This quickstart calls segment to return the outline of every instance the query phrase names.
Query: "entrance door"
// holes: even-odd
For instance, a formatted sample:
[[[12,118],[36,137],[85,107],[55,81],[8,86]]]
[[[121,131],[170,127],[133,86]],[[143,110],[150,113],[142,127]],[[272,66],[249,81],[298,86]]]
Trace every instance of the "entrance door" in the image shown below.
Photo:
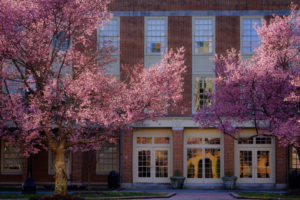
[[[138,182],[169,182],[170,171],[169,167],[170,159],[170,151],[166,148],[138,148],[137,151],[137,162],[138,160],[137,174]]]
[[[241,142],[237,146],[236,161],[236,169],[238,180],[238,182],[245,183],[274,183],[274,157],[272,149],[272,138],[268,138],[262,145],[258,142],[262,139],[258,137],[250,140],[245,143]]]
[[[156,133],[144,135],[140,133],[134,136],[133,171],[133,176],[134,182],[147,183],[169,183],[170,181],[169,177],[172,175],[171,163],[172,159],[171,148],[171,135],[168,133],[162,133],[158,134]]]
[[[252,150],[246,149],[241,149],[243,150],[239,150],[239,164],[240,162],[239,170],[239,178],[244,179],[244,181],[255,183],[265,182],[269,182],[271,178],[271,149],[256,149]]]

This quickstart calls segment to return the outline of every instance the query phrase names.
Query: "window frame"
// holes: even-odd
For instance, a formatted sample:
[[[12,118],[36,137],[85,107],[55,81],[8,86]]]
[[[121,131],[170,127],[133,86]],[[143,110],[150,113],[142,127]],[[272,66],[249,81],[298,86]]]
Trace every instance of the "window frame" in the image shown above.
[[[243,20],[246,19],[259,19],[261,22],[261,26],[263,21],[263,16],[259,16],[257,15],[255,16],[241,16],[240,19],[240,46],[241,54],[244,55],[252,55],[256,52],[255,51],[248,53],[250,52],[244,52],[243,45],[244,45],[243,38],[243,31],[244,29],[243,24]],[[253,26],[252,28],[254,28]]]
[[[164,16],[152,16],[150,17],[144,17],[144,55],[147,56],[159,56],[165,53],[168,47],[168,17]],[[149,53],[147,50],[147,41],[148,37],[152,37],[147,35],[148,31],[148,20],[164,20],[165,22],[165,47],[164,51],[161,47],[161,52],[153,53],[154,52]]]
[[[99,150],[96,151],[96,168],[95,166],[96,174],[99,175],[107,175],[111,172],[109,171],[116,171],[118,174],[120,170],[120,145],[119,143],[117,144],[103,144],[100,148]],[[110,167],[116,164],[115,161],[117,160],[118,160],[118,168],[117,170],[110,168],[112,169],[106,170],[105,168],[105,171],[102,167],[103,162],[100,162],[99,157],[100,150],[103,147],[107,148],[110,147],[117,147],[117,148],[116,152],[112,152],[112,157],[109,158],[111,162],[112,163],[108,163],[111,165]],[[114,158],[113,157],[116,153],[116,160],[114,160]],[[106,158],[105,158],[106,160],[108,159]]]
[[[294,172],[292,171],[297,171],[295,172],[300,173],[300,159],[297,154],[297,152],[294,152],[294,147],[290,146],[289,149],[289,173]],[[297,168],[294,168],[294,164],[293,162],[295,159],[295,167]],[[298,161],[297,159],[298,157]]]
[[[117,22],[117,34],[116,38],[119,38],[117,40],[117,51],[115,52],[111,52],[111,55],[114,56],[119,56],[120,54],[120,17],[114,17],[109,21],[116,20]],[[96,37],[97,35],[97,50],[101,49],[100,48],[100,42],[101,34],[100,36],[101,31],[103,31],[105,26],[106,26],[105,24],[102,30],[100,26],[97,27]],[[107,37],[111,37],[115,38],[114,36],[104,36]]]
[[[185,129],[184,136],[184,143],[183,168],[184,172],[183,173],[186,178],[186,182],[189,183],[222,183],[222,176],[224,176],[224,137],[222,133],[215,129]],[[202,151],[202,178],[187,178],[187,172],[188,168],[187,163],[187,155],[188,149],[201,149]],[[220,177],[218,178],[206,178],[205,175],[205,151],[210,149],[219,149],[220,151]],[[220,144],[205,144],[205,138],[220,138]],[[189,138],[202,138],[202,144],[187,144],[187,142]]]
[[[21,158],[19,158],[21,161],[21,166],[19,170],[5,170],[4,167],[4,145],[5,141],[3,140],[1,140],[1,174],[10,175],[19,175],[23,174],[24,160],[22,156],[19,157]]]
[[[216,28],[215,17],[210,17],[206,16],[201,17],[197,16],[192,18],[192,55],[214,55],[215,53],[216,35]],[[208,19],[212,20],[212,52],[195,52],[195,36],[196,26],[195,21],[199,19]]]
[[[237,140],[234,141],[234,150],[235,148],[234,157],[234,168],[235,176],[238,177],[237,183],[254,183],[258,184],[263,183],[275,183],[276,181],[276,173],[275,175],[276,167],[276,146],[275,137],[270,136],[271,138],[271,144],[257,144],[256,140],[257,136],[253,138],[253,143],[251,144],[239,144]],[[269,161],[270,173],[270,177],[266,178],[262,178],[258,177],[257,154],[260,151],[269,151]],[[240,175],[240,151],[251,151],[252,159],[252,177],[247,178],[249,177],[241,178]],[[247,130],[242,130],[240,134],[239,132],[239,137],[245,138],[250,137],[256,135],[256,133],[254,129],[249,129]],[[268,137],[266,136],[261,136],[264,137]]]
[[[196,92],[196,80],[199,76],[202,80],[202,78],[207,78],[211,79],[212,83],[212,94],[214,94],[216,88],[215,87],[214,81],[215,77],[215,75],[211,74],[193,74],[192,81],[192,88],[193,86],[192,91],[192,112],[193,114],[197,112],[196,108],[195,110],[196,103],[195,105],[196,96],[195,98]],[[215,100],[215,96],[213,96],[213,100]]]

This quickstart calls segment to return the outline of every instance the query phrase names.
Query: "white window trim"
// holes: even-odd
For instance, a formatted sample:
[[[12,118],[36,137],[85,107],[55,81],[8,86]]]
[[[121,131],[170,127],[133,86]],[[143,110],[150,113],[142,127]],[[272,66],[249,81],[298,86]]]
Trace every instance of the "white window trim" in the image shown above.
[[[243,50],[243,20],[246,19],[260,19],[261,21],[261,25],[263,21],[263,16],[240,16],[240,49],[241,55],[248,56],[250,56],[254,54],[254,52],[252,53],[244,53]]]
[[[5,171],[4,168],[4,143],[6,141],[2,140],[1,141],[1,174],[10,175],[21,175],[23,172],[23,167],[24,163],[22,159],[22,166],[20,170],[18,171]]]
[[[201,56],[208,55],[214,55],[215,53],[216,36],[215,31],[216,33],[215,17],[193,17],[192,20],[192,41],[193,39],[192,44],[192,53],[193,57],[195,55]],[[197,20],[198,19],[212,19],[213,25],[212,24],[213,28],[213,35],[212,48],[212,52],[210,53],[211,52],[205,53],[199,53],[201,52],[197,53],[195,51],[195,20]]]
[[[256,138],[253,139],[253,144],[238,144],[238,142],[236,139],[234,142],[235,149],[234,154],[235,170],[235,174],[238,178],[236,183],[275,183],[276,179],[276,164],[275,157],[276,159],[275,143],[275,139],[273,136],[271,139],[271,144],[255,144]],[[239,160],[240,153],[239,155],[240,150],[243,151],[250,151],[254,152],[261,151],[269,150],[270,152],[270,178],[257,178],[257,169],[256,162],[258,162],[254,159],[257,158],[255,154],[252,158],[252,178],[240,178],[240,164]],[[241,138],[242,137],[249,137],[255,135],[254,131],[248,131],[250,132],[246,132],[240,133]]]
[[[113,51],[111,54],[113,56],[119,56],[120,54],[120,17],[114,17],[110,20],[115,20],[117,21],[117,25],[118,29],[117,30],[119,39],[117,41],[118,47],[117,52],[114,53]],[[100,33],[102,30],[103,29],[99,26],[98,25],[97,32],[97,48],[99,51],[100,37]]]
[[[147,37],[148,39],[147,33],[148,29],[147,25],[147,21],[153,19],[155,20],[160,19],[165,20],[165,25],[166,35],[165,39],[166,37],[165,46],[165,52],[168,48],[168,17],[159,16],[156,16],[152,17],[144,17],[144,55],[147,56],[159,56],[163,54],[164,54],[162,50],[160,53],[148,53],[147,50]]]
[[[142,129],[134,131],[133,136],[133,149],[132,153],[133,159],[133,165],[132,169],[133,183],[169,183],[170,181],[169,177],[173,176],[173,137],[172,130],[170,129]],[[168,177],[166,178],[158,178],[154,177],[155,175],[154,173],[150,178],[138,177],[138,150],[168,150]],[[154,144],[154,137],[167,137],[171,138],[169,139],[170,143],[168,144]],[[137,137],[152,137],[152,144],[137,144]],[[153,165],[151,162],[151,173],[155,172],[154,171],[153,169],[155,164]],[[151,154],[151,160],[155,159],[155,155]]]
[[[183,161],[184,171],[183,173],[186,178],[186,183],[222,183],[222,181],[221,177],[224,176],[224,134],[223,134],[216,129],[186,129],[184,133],[184,144]],[[187,149],[189,148],[193,148],[198,149],[196,148],[207,149],[214,149],[219,148],[220,150],[220,178],[205,178],[205,173],[204,173],[202,178],[187,178],[187,168],[188,170],[187,161]],[[202,138],[202,144],[187,144],[187,141],[189,137],[195,137]],[[220,144],[205,144],[205,138],[214,138],[216,137],[220,138]],[[202,151],[204,155],[205,151],[204,152]]]
[[[198,112],[195,109],[195,82],[197,77],[204,77],[211,78],[212,80],[213,87],[212,89],[213,95],[215,92],[215,81],[214,83],[215,75],[213,74],[193,74],[192,77],[192,114],[194,114]],[[214,99],[215,101],[215,96],[213,97]]]

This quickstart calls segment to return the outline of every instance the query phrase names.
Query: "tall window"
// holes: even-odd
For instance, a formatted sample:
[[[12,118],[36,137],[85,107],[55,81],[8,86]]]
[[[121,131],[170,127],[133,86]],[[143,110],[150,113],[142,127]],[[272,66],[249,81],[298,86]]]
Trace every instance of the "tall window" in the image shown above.
[[[3,80],[1,86],[2,84],[2,92],[5,94],[24,94],[23,87],[23,81],[20,74],[21,72],[23,76],[24,74],[25,76],[25,69],[24,67],[20,67],[20,72],[18,72],[13,76],[15,77],[10,77],[6,79]],[[6,70],[7,73],[12,74],[16,71],[18,71],[16,67],[12,61],[7,59],[3,60],[3,63],[8,66]]]
[[[200,137],[195,135],[193,136],[187,137],[186,142],[186,162],[187,178],[196,179],[203,179],[201,178],[210,179],[217,179],[221,177],[221,137]]]
[[[99,28],[98,31],[98,48],[100,49],[104,47],[112,47],[113,53],[114,54],[118,54],[119,52],[119,39],[120,35],[119,26],[119,19],[115,18],[113,19],[111,19],[103,28]]]
[[[256,183],[269,183],[274,182],[274,156],[273,151],[274,142],[272,138],[267,136],[251,137],[253,135],[249,133],[248,134],[244,133],[244,134],[236,144],[235,160],[236,164],[235,163],[236,174],[239,178],[239,182],[245,182],[245,183],[250,181]]]
[[[195,18],[193,22],[194,24],[193,36],[194,40],[194,53],[197,54],[202,54],[213,53],[214,33],[214,22],[213,18]]]
[[[67,37],[69,36],[64,33],[66,32],[61,31],[59,33],[58,31],[57,38],[53,38],[53,42],[52,46],[57,48],[59,52],[60,51],[66,51],[69,47],[70,46],[72,41]]]
[[[23,159],[20,153],[16,151],[16,150],[15,146],[9,144],[3,141],[2,142],[1,167],[1,172],[4,173],[22,173],[22,167]]]
[[[210,97],[212,93],[213,89],[212,77],[201,77],[199,76],[195,78],[195,85],[194,92],[195,90],[194,103],[194,108],[196,111],[202,108],[206,105],[211,104],[211,100]]]
[[[242,26],[242,49],[242,53],[246,54],[250,54],[253,53],[260,44],[260,38],[256,31],[254,27],[255,25],[260,26],[261,26],[261,18],[244,18],[241,20]]]
[[[106,144],[108,145],[103,145],[97,152],[96,174],[107,174],[111,171],[115,171],[118,172],[119,170],[119,145],[117,144]]]
[[[165,52],[167,45],[167,19],[165,18],[146,18],[146,53],[149,54],[160,54]]]
[[[298,171],[296,172],[300,173],[300,160],[298,156],[297,152],[295,148],[291,148],[290,155],[290,167],[291,167],[290,171]]]

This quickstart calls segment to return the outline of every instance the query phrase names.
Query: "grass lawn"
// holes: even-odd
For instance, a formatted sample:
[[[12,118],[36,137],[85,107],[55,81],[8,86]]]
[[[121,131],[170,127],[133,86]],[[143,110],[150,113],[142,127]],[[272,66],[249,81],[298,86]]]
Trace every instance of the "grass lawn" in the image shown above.
[[[250,192],[252,193],[248,192],[241,192],[237,193],[237,194],[244,197],[257,197],[272,198],[289,199],[298,199],[298,200],[300,199],[300,195],[291,195],[283,193],[258,193]]]
[[[93,198],[97,197],[101,198],[102,197],[127,197],[146,196],[163,196],[167,194],[168,193],[156,193],[138,192],[103,192],[103,194],[82,194],[78,195],[78,194],[75,196],[79,196],[84,198],[93,197]],[[41,196],[48,195],[50,194],[0,194],[0,199],[13,199],[28,198]]]

